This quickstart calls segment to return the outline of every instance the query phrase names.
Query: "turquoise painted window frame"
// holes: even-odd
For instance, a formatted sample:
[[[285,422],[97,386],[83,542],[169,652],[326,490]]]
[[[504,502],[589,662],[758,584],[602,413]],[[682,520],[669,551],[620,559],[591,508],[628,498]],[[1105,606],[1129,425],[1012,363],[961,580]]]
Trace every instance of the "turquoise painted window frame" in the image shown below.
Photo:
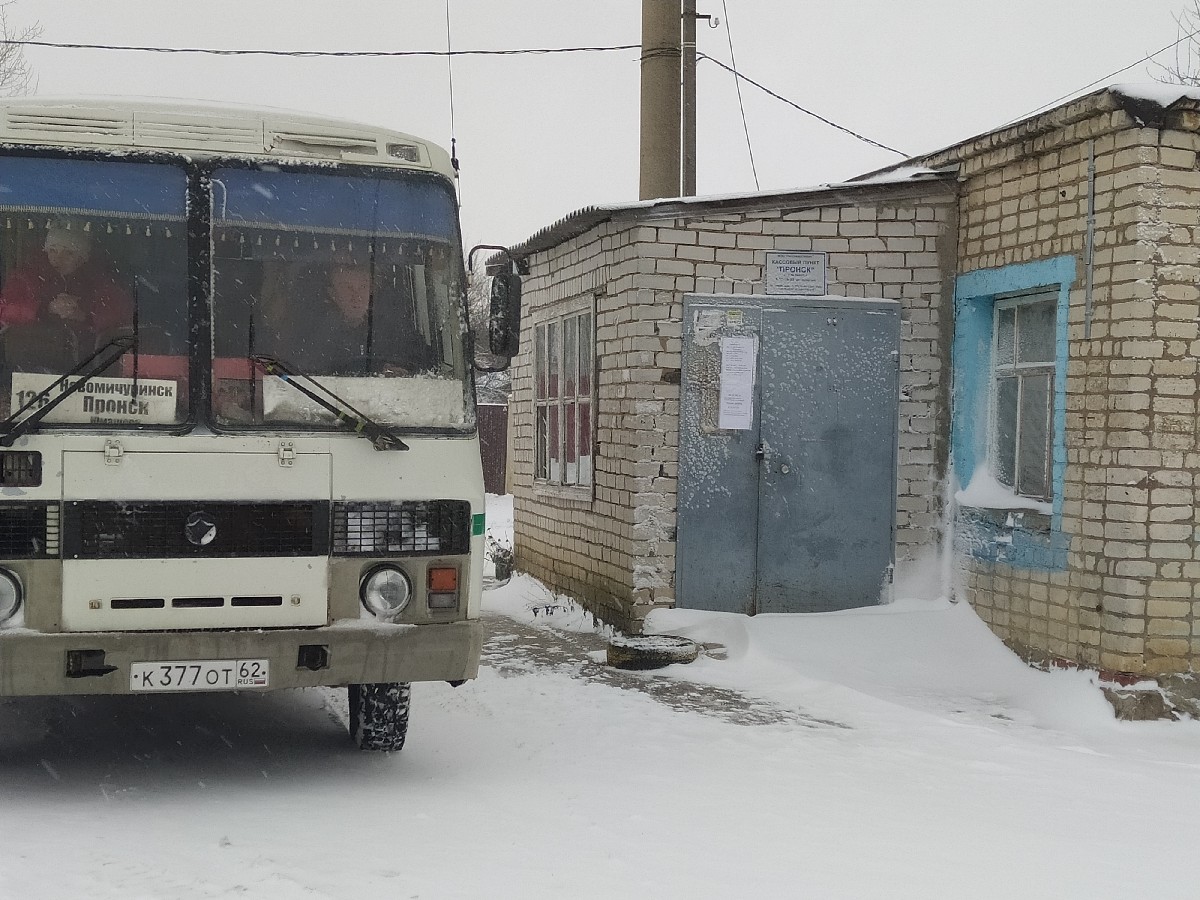
[[[1061,530],[1066,457],[1065,437],[1067,368],[1069,353],[1068,326],[1069,295],[1076,278],[1076,257],[1065,255],[1043,260],[975,271],[958,276],[955,284],[952,362],[951,455],[955,474],[962,488],[969,484],[978,467],[988,465],[991,437],[993,398],[995,303],[1014,295],[1038,292],[1056,292],[1053,435],[1052,448],[1052,511],[1049,536],[1024,534],[1018,526],[1013,531],[974,524],[969,538],[961,544],[966,551],[981,558],[1002,560],[1018,567],[1060,569],[1066,566],[1066,540]]]
[[[993,304],[993,374],[989,433],[993,466],[997,463],[995,456],[1000,449],[1001,439],[999,432],[999,385],[1002,379],[1010,379],[1018,383],[1014,399],[1018,407],[1013,410],[1015,421],[1010,443],[1013,454],[1013,469],[1007,482],[999,470],[992,473],[1001,484],[1011,487],[1017,495],[1036,501],[1051,502],[1054,488],[1052,475],[1054,424],[1050,418],[1056,407],[1053,389],[1058,347],[1052,345],[1044,359],[1031,362],[1020,359],[1020,337],[1024,320],[1021,310],[1052,303],[1056,311],[1057,291],[1035,290],[996,298]],[[1026,421],[1020,399],[1026,388],[1025,381],[1031,377],[1048,377],[1045,435],[1040,443],[1038,455],[1042,462],[1043,492],[1041,497],[1022,489],[1021,455],[1027,443],[1024,426]],[[1013,312],[1014,341],[1011,351],[1012,358],[1006,361],[1000,359],[1000,323],[1003,311]],[[1056,336],[1052,324],[1051,337]]]

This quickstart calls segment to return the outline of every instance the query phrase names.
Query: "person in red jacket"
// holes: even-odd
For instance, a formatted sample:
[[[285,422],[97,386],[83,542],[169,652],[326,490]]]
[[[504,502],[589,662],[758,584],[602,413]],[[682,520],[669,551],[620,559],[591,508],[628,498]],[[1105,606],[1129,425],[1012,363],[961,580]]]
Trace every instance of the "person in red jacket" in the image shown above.
[[[112,268],[93,257],[91,236],[80,227],[70,228],[56,222],[48,229],[42,253],[10,274],[0,291],[0,328],[35,325],[49,326],[29,333],[30,340],[38,330],[48,334],[62,333],[69,346],[70,356],[78,360],[84,358],[96,349],[98,341],[108,338],[121,329],[131,327],[133,320],[133,302],[129,291],[121,284]]]

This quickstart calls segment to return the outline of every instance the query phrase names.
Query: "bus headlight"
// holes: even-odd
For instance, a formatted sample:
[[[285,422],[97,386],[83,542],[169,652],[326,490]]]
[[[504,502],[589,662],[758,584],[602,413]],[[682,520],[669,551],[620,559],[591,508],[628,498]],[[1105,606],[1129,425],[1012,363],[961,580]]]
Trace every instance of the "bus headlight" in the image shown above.
[[[14,616],[20,608],[22,599],[22,592],[19,580],[14,574],[6,570],[0,569],[0,623],[6,622]]]
[[[361,582],[360,595],[364,607],[376,617],[390,622],[406,608],[412,597],[412,585],[407,575],[395,566],[384,565],[372,569]]]

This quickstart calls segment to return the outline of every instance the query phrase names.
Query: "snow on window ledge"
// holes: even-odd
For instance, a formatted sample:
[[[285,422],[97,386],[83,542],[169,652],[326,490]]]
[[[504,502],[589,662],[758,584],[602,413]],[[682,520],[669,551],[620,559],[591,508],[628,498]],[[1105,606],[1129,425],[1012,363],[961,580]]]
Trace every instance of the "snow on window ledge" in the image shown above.
[[[959,506],[987,509],[1010,509],[1031,510],[1048,516],[1053,514],[1053,504],[1016,494],[1013,489],[998,482],[989,470],[983,467],[978,467],[973,475],[967,487],[955,493],[955,500]]]
[[[535,494],[542,497],[553,498],[590,505],[593,499],[593,488],[592,484],[576,485],[565,484],[543,480],[534,480],[533,489]]]

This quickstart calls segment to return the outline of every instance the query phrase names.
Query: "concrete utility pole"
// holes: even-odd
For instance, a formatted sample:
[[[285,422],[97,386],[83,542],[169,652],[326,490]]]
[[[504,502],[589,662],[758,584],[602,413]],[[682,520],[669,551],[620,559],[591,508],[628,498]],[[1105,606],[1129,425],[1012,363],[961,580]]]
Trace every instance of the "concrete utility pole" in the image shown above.
[[[696,192],[696,67],[697,59],[696,36],[697,10],[696,0],[682,0],[682,153],[681,196],[694,196]]]
[[[681,0],[642,0],[641,114],[640,165],[640,198],[644,200],[680,196],[681,101],[680,96],[681,60]]]

